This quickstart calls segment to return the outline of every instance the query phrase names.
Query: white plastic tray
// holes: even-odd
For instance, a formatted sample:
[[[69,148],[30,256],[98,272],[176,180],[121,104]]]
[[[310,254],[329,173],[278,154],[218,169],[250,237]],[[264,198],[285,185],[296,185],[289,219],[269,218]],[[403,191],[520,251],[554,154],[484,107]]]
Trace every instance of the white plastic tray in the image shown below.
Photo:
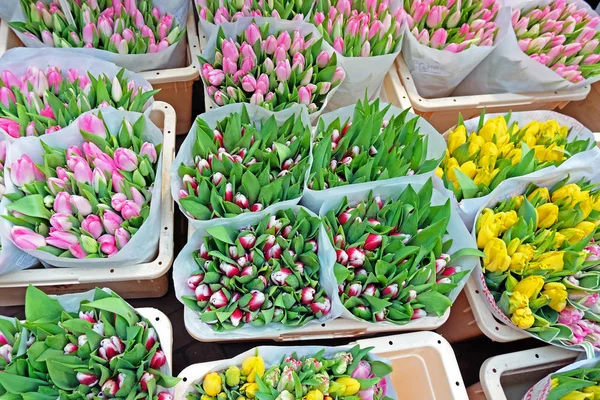
[[[480,384],[487,400],[520,400],[532,386],[549,374],[573,362],[581,353],[550,346],[545,347],[516,352],[492,357],[485,361],[480,370]]]
[[[363,347],[375,346],[373,353],[390,360],[393,366],[392,381],[400,400],[468,400],[467,394],[455,355],[449,343],[440,336],[432,332],[419,332],[355,341],[351,345],[358,344]],[[175,399],[184,399],[187,392],[208,372],[221,361],[213,361],[204,363],[193,364],[182,371],[179,376],[183,380],[176,386]]]

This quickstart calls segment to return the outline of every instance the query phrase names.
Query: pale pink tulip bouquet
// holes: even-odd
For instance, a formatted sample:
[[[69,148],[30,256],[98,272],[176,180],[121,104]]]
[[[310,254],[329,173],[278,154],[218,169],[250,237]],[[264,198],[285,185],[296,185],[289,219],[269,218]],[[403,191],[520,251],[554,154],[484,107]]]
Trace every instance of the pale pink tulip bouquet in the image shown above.
[[[233,218],[249,213],[259,212],[280,202],[297,203],[301,197],[308,170],[311,137],[310,122],[305,110],[298,106],[290,109],[293,113],[279,122],[273,114],[257,106],[245,105],[230,105],[200,116],[197,120],[177,156],[172,169],[172,194],[194,225],[224,218]]]
[[[405,19],[407,26],[420,43],[438,49],[458,53],[472,46],[492,46],[498,27],[494,21],[500,6],[499,0],[486,0],[482,1],[470,0],[462,1],[458,0],[446,0],[442,1],[420,0],[412,1],[404,0]]]
[[[250,21],[220,28],[200,57],[202,65],[201,74],[208,96],[218,106],[235,103],[249,103],[261,106],[273,111],[281,111],[295,104],[305,105],[311,115],[323,109],[330,95],[345,77],[345,72],[338,64],[336,54],[318,37],[316,30],[307,24],[271,20],[258,25],[254,21]]]
[[[333,253],[334,271],[338,286],[338,293],[334,303],[340,302],[347,309],[345,316],[371,322],[387,321],[396,324],[405,324],[428,316],[440,317],[449,309],[475,265],[480,254],[463,223],[451,208],[449,199],[434,188],[430,178],[425,184],[397,185],[377,188],[374,192],[365,190],[357,191],[346,197],[325,202],[319,214],[324,218],[329,243],[323,245],[326,252]]]
[[[26,22],[10,22],[11,27],[22,32],[28,37],[42,41],[44,45],[51,47],[70,48],[94,48],[122,54],[139,54],[159,52],[178,42],[185,33],[185,28],[179,25],[172,14],[160,12],[149,0],[66,0],[69,10],[63,9],[59,1],[53,0],[49,5],[41,1],[27,0],[20,0],[22,8],[26,15]],[[74,25],[65,14],[70,12]]]
[[[6,159],[6,155],[8,142],[7,140],[4,140],[0,141],[0,201],[6,191],[6,188],[4,180],[4,166]]]
[[[364,57],[385,55],[396,51],[401,41],[401,8],[392,9],[390,0],[371,0],[367,1],[349,0],[319,0],[317,4],[311,20],[328,43],[333,46],[336,51],[346,57]]]
[[[556,0],[545,6],[540,5],[532,8],[525,5],[523,9],[514,9],[512,16],[512,23],[520,49],[537,62],[550,68],[567,81],[574,83],[578,83],[590,78],[600,75],[600,33],[597,29],[600,22],[600,17],[572,2],[567,4],[566,0]]]
[[[280,324],[286,327],[299,327],[314,319],[329,319],[332,310],[330,299],[322,284],[325,280],[317,253],[319,247],[318,238],[321,222],[319,218],[302,207],[296,206],[253,218],[241,228],[225,225],[213,226],[197,232],[175,262],[174,275],[179,299],[190,309],[199,315],[199,319],[217,332],[229,331],[247,326],[261,327],[272,324]]]
[[[200,0],[194,0],[200,19],[204,20],[215,25],[219,25],[228,22],[235,22],[244,17],[267,17],[278,18],[286,20],[303,20],[305,16],[309,13],[313,5],[311,1],[294,0],[290,1],[274,0]]]
[[[61,298],[51,297],[33,286],[28,287],[25,299],[25,321],[0,319],[0,393],[15,398],[67,398],[75,400],[115,398],[143,398],[155,400],[173,400],[172,388],[181,380],[173,377],[161,344],[161,339],[151,321],[141,315],[119,296],[107,290],[96,289],[61,302]]]
[[[149,85],[145,87],[126,77],[123,68],[112,78],[105,74],[95,76],[91,73],[74,68],[62,70],[54,65],[43,69],[33,66],[28,68],[24,74],[14,73],[9,69],[1,70],[0,105],[0,129],[13,138],[36,136],[53,133],[67,126],[83,113],[95,109],[109,106],[130,111],[141,112],[147,108],[150,100],[159,90],[149,90]]]
[[[155,221],[157,212],[154,189],[155,182],[160,182],[158,166],[161,148],[160,137],[145,135],[150,129],[147,117],[137,114],[133,123],[116,110],[109,110],[106,115],[88,113],[79,118],[67,143],[80,143],[66,147],[58,139],[25,143],[15,143],[11,148],[7,163],[12,188],[4,195],[12,202],[6,205],[7,214],[2,216],[14,225],[10,231],[11,240],[21,249],[53,265],[62,266],[69,263],[59,260],[73,258],[103,258],[117,256],[131,263],[140,258],[146,259],[153,253],[147,254],[118,254],[136,235],[140,235],[147,242],[156,244],[156,240],[148,230],[149,223],[144,225],[147,220]],[[76,133],[79,137],[78,141],[74,139]]]

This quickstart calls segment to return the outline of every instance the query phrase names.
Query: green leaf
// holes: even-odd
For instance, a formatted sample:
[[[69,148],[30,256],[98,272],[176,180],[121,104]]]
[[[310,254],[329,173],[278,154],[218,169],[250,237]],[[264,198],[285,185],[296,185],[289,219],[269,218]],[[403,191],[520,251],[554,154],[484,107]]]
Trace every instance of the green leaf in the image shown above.
[[[209,208],[202,204],[198,202],[194,197],[188,196],[179,200],[182,207],[194,217],[198,220],[208,220],[212,217],[212,213]]]
[[[207,228],[206,231],[207,234],[220,241],[229,244],[234,245],[237,238],[237,230],[224,226],[218,225],[220,226],[215,226]]]
[[[433,291],[426,291],[428,292],[423,292],[417,295],[417,302],[423,304],[425,311],[429,314],[435,314],[438,316],[442,316],[446,311],[452,305],[452,301],[447,297],[440,293]]]
[[[57,300],[51,298],[41,290],[31,285],[30,285],[26,291],[25,302],[25,314],[27,322],[57,322],[59,321],[64,310]]]
[[[87,304],[86,306],[89,307],[114,313],[122,317],[127,321],[130,326],[135,325],[139,320],[137,314],[133,308],[126,302],[122,299],[117,297],[112,297],[108,298],[100,299]]]
[[[11,211],[16,211],[31,217],[43,218],[49,220],[51,216],[50,211],[45,207],[42,195],[35,194],[23,197],[15,202],[7,205],[7,209]]]

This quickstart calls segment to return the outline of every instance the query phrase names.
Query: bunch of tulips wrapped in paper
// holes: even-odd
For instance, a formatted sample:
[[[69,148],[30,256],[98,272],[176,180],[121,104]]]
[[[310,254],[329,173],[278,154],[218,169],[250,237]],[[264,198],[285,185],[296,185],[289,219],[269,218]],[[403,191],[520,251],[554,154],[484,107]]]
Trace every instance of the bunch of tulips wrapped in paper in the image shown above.
[[[420,43],[432,48],[457,53],[474,46],[492,46],[499,28],[494,21],[500,6],[499,0],[487,0],[479,1],[473,0],[459,1],[453,0],[433,1],[412,1],[404,0],[404,9],[400,12],[401,19],[405,19],[409,30]]]
[[[513,11],[512,24],[521,50],[531,58],[555,71],[560,76],[573,83],[579,83],[586,79],[596,76],[600,73],[600,50],[599,46],[600,34],[597,30],[600,20],[599,16],[593,16],[584,8],[578,8],[577,2],[568,2],[564,0],[556,0],[544,6],[526,7]]]
[[[395,52],[401,39],[401,8],[391,9],[390,0],[371,0],[367,1],[349,0],[318,0],[311,20],[328,43],[333,46],[336,51],[347,57],[364,57],[384,55]]]
[[[36,136],[54,132],[68,125],[80,115],[93,109],[108,106],[142,113],[148,102],[159,90],[149,90],[124,77],[124,68],[112,79],[105,75],[99,76],[84,73],[72,68],[64,72],[53,65],[43,70],[36,67],[29,67],[24,76],[17,76],[9,70],[4,70],[1,75],[2,80],[0,90],[0,128],[14,138],[25,136]]]
[[[246,357],[240,366],[233,365],[224,370],[206,374],[201,381],[195,385],[196,392],[191,392],[185,397],[189,400],[200,400],[210,398],[230,399],[253,398],[264,400],[308,400],[341,399],[379,400],[391,399],[385,395],[388,391],[386,378],[392,370],[392,366],[382,361],[370,359],[369,352],[372,348],[362,348],[356,346],[347,351],[342,351],[328,355],[324,349],[310,356],[299,357],[296,353],[286,353],[281,357],[281,361],[268,366],[260,355],[260,347],[255,356]]]
[[[370,192],[366,200],[350,205],[346,197],[337,209],[329,210],[324,217],[327,228],[327,234],[336,251],[335,273],[341,303],[357,318],[371,322],[389,321],[400,325],[430,315],[442,316],[452,303],[448,295],[471,271],[462,269],[456,261],[460,256],[479,254],[478,250],[467,248],[459,250],[452,255],[447,254],[453,241],[446,236],[451,210],[449,199],[445,204],[432,206],[432,180],[428,181],[418,192],[409,184],[396,199],[373,197]]]
[[[419,130],[417,126],[418,116],[406,121],[408,110],[386,120],[386,114],[391,106],[380,108],[379,100],[369,103],[367,98],[357,103],[352,118],[345,121],[338,118],[327,126],[321,119],[317,126],[313,156],[313,161],[307,187],[313,190],[322,190],[351,184],[355,184],[426,173],[435,169],[441,160],[427,159],[428,140]]]
[[[202,20],[218,25],[227,22],[236,22],[239,18],[246,17],[265,17],[280,18],[286,20],[303,20],[313,6],[311,1],[294,0],[290,1],[272,0],[239,0],[233,1],[211,0],[194,0],[199,16]]]
[[[36,288],[29,286],[26,296],[25,321],[0,319],[0,396],[7,398],[30,398],[91,399],[106,398],[172,400],[174,396],[167,390],[177,384],[178,379],[170,376],[170,369],[155,330],[150,322],[136,313],[134,309],[117,295],[96,288],[92,302],[82,301],[76,312],[67,312],[56,299],[52,299]]]
[[[299,30],[289,31],[284,30],[269,35],[269,22],[259,26],[252,22],[237,38],[226,38],[221,27],[217,35],[213,62],[209,62],[201,57],[201,75],[205,83],[208,95],[218,105],[248,102],[275,111],[279,111],[289,107],[294,103],[306,105],[310,114],[320,110],[329,92],[340,84],[345,77],[345,72],[341,67],[337,67],[337,58],[335,53],[331,54],[323,47],[323,39],[314,37],[311,33],[304,35]],[[212,58],[213,54],[202,54]]]
[[[245,325],[260,326],[277,323],[293,327],[300,326],[313,319],[325,316],[331,311],[331,303],[320,283],[320,264],[317,256],[318,246],[317,237],[321,223],[319,218],[302,209],[297,212],[287,209],[265,216],[260,222],[239,230],[223,226],[208,227],[202,244],[193,256],[199,268],[189,277],[187,284],[195,292],[194,296],[183,296],[184,303],[193,310],[199,312],[201,320],[219,331],[235,329]]]
[[[217,127],[213,129],[199,116],[196,122],[195,140],[192,151],[194,165],[189,166],[182,163],[178,171],[184,185],[179,194],[179,202],[188,215],[199,220],[233,217],[243,213],[260,211],[277,202],[299,198],[302,193],[308,166],[311,135],[310,128],[303,123],[300,115],[292,115],[279,127],[274,116],[259,122],[251,120],[245,107],[240,112],[233,113],[217,123]]]
[[[152,5],[152,0],[66,0],[69,10],[63,9],[59,0],[54,0],[48,4],[42,1],[20,0],[22,9],[26,17],[26,22],[10,22],[11,27],[34,39],[42,41],[46,46],[62,48],[95,48],[121,54],[133,54],[156,53],[167,48],[181,39],[186,30],[178,25],[173,16],[167,13],[162,13]],[[70,23],[66,14],[70,12],[74,23]]]
[[[593,139],[568,138],[570,131],[568,127],[554,120],[532,121],[520,128],[517,122],[511,122],[511,113],[504,116],[497,116],[484,121],[484,113],[481,117],[476,131],[468,132],[461,117],[456,128],[449,133],[447,151],[441,165],[436,171],[436,175],[443,179],[445,187],[453,191],[458,201],[487,195],[502,182],[510,178],[526,175],[550,166],[558,166],[574,155],[595,148]]]
[[[42,164],[35,164],[27,154],[23,154],[9,166],[11,181],[20,190],[4,195],[13,202],[7,206],[8,214],[3,216],[14,225],[10,233],[12,240],[23,250],[42,250],[61,257],[92,258],[114,256],[135,234],[149,216],[152,193],[161,146],[142,141],[146,118],[142,115],[133,125],[126,119],[122,120],[118,131],[109,132],[100,112],[98,116],[88,114],[79,119],[79,128],[85,141],[79,146],[70,146],[66,149],[53,148],[41,142],[44,150]]]
[[[597,226],[600,216],[600,193],[594,184],[583,180],[571,183],[564,179],[550,188],[531,186],[522,194],[500,202],[492,208],[485,208],[478,217],[476,227],[477,246],[486,254],[482,261],[486,284],[500,310],[518,327],[534,334],[547,341],[556,341],[566,345],[589,342],[596,348],[600,347],[599,303],[600,275],[595,269],[600,259]]]
[[[563,399],[572,400],[595,400],[600,394],[600,367],[596,358],[596,361],[590,360],[589,365],[578,368],[565,368],[565,371],[559,371],[550,375],[551,385],[551,389],[548,394],[543,400]]]

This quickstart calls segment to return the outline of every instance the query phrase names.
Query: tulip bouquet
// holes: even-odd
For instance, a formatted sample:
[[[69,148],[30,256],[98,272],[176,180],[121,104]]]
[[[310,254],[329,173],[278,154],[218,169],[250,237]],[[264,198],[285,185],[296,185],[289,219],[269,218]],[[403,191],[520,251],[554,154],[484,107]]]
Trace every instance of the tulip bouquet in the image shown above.
[[[402,52],[418,91],[421,96],[429,98],[447,97],[475,67],[493,51],[499,27],[509,23],[510,13],[507,9],[505,14],[499,12],[500,0],[472,0],[460,1],[452,0],[432,1],[418,0],[414,1],[404,0],[404,8],[399,18],[405,21],[406,33]]]
[[[600,259],[600,247],[597,243],[600,237],[597,227],[600,216],[600,193],[595,184],[585,180],[571,182],[566,178],[546,188],[532,184],[523,191],[516,189],[512,193],[524,193],[498,202],[494,199],[479,215],[474,230],[478,246],[486,256],[482,258],[483,274],[481,281],[488,298],[499,317],[508,324],[522,329],[543,340],[568,346],[586,344],[600,349],[600,303],[599,299],[600,283],[600,273],[596,270]]]
[[[91,110],[108,106],[138,112],[144,111],[152,97],[160,90],[148,90],[151,85],[143,86],[125,76],[125,69],[121,69],[112,79],[107,74],[94,75],[81,69],[62,70],[55,66],[48,67],[44,70],[31,65],[24,74],[15,75],[9,68],[1,72],[2,87],[0,87],[0,128],[13,138],[28,136],[36,136],[55,132],[69,125],[80,115]]]
[[[351,201],[346,197],[342,200],[326,202],[321,209],[326,225],[328,238],[335,251],[335,262],[334,271],[338,286],[339,300],[350,313],[346,315],[370,322],[388,321],[397,324],[403,324],[431,315],[442,316],[452,304],[474,266],[479,253],[470,239],[462,240],[461,235],[469,235],[457,216],[451,216],[450,200],[433,191],[433,180],[429,179],[424,185],[408,185],[404,188],[388,187],[387,193],[401,193],[397,198],[389,196],[385,199],[370,192],[356,193]]]
[[[173,396],[168,389],[176,385],[180,379],[173,378],[155,329],[149,320],[141,316],[127,303],[115,294],[99,289],[85,294],[86,299],[73,305],[71,301],[65,301],[65,306],[58,300],[47,296],[40,290],[30,285],[26,293],[25,322],[0,320],[0,396],[16,398],[64,398],[75,399],[104,398],[144,398],[156,400],[172,400]]]
[[[402,11],[399,0],[372,0],[368,1],[334,0],[318,0],[311,20],[325,40],[336,50],[348,78],[342,84],[331,100],[331,108],[334,109],[354,104],[366,93],[370,99],[378,99],[384,78],[400,51],[402,39],[400,15]]]
[[[321,348],[314,346],[305,346],[294,350],[278,347],[261,347],[248,351],[208,373],[202,378],[186,396],[187,400],[199,400],[208,397],[236,400],[241,397],[276,400],[320,400],[327,399],[390,400],[396,396],[388,378],[392,368],[388,361],[370,354],[372,348],[362,348],[357,345],[351,348]]]
[[[448,144],[446,155],[436,173],[443,181],[446,188],[453,192],[460,204],[461,210],[468,214],[466,222],[470,225],[484,198],[508,179],[525,176],[540,176],[558,167],[567,173],[572,166],[585,165],[587,158],[597,157],[598,151],[592,134],[575,120],[553,112],[521,112],[517,113],[485,115],[465,122],[460,117],[457,127],[449,132],[446,137]]]
[[[402,179],[409,176],[427,174],[434,170],[442,158],[445,146],[442,138],[428,123],[418,117],[388,105],[380,104],[379,100],[369,103],[366,97],[354,106],[350,106],[322,116],[317,126],[313,154],[313,160],[304,199],[311,209],[316,209],[333,193],[340,195],[348,193],[354,185],[361,184],[372,185],[377,182]]]
[[[213,27],[228,22],[236,22],[240,19],[246,17],[268,17],[300,21],[304,19],[309,13],[313,5],[311,1],[292,0],[294,1],[268,0],[229,0],[225,1],[219,0],[194,0],[200,20],[208,22]]]
[[[309,166],[309,157],[311,137],[309,118],[304,109],[298,106],[283,114],[290,116],[282,122],[277,120],[275,115],[259,107],[248,105],[231,105],[199,117],[182,147],[173,165],[172,193],[186,215],[194,220],[204,221],[214,219],[235,217],[245,213],[258,212],[278,202],[297,203],[301,196]]]
[[[281,111],[297,103],[307,106],[309,113],[313,114],[325,107],[329,97],[345,77],[344,69],[338,67],[337,57],[318,35],[316,30],[308,24],[285,21],[267,20],[257,23],[253,20],[221,27],[199,59],[202,65],[201,73],[209,98],[219,106],[235,103],[251,103],[275,111]]]
[[[78,143],[66,147],[61,139],[32,142],[34,145],[14,143],[8,158],[11,186],[5,195],[12,203],[6,205],[7,213],[3,217],[13,224],[10,234],[13,242],[25,251],[58,267],[69,263],[58,258],[102,258],[116,256],[136,234],[148,243],[137,243],[146,248],[157,242],[149,236],[158,212],[158,201],[153,201],[155,183],[160,188],[160,172],[157,167],[161,148],[159,132],[152,131],[147,118],[136,113],[132,116],[113,110],[105,115],[88,113],[78,119],[78,129],[65,138],[67,143]],[[114,260],[120,263],[147,260],[148,252],[141,255],[124,254]],[[144,226],[146,220],[153,221]],[[40,162],[35,163],[31,156]]]
[[[600,379],[598,378],[600,371],[599,358],[582,360],[569,365],[547,376],[541,380],[527,392],[523,398],[539,400],[568,399],[594,400],[600,393]]]
[[[279,323],[286,327],[299,327],[314,319],[325,320],[332,318],[331,302],[322,282],[326,282],[317,253],[319,245],[317,238],[321,220],[303,208],[296,207],[282,210],[256,218],[249,222],[244,222],[242,228],[219,225],[198,232],[175,262],[174,273],[179,298],[190,310],[200,313],[200,320],[218,332],[232,330],[247,325],[258,327]]]

